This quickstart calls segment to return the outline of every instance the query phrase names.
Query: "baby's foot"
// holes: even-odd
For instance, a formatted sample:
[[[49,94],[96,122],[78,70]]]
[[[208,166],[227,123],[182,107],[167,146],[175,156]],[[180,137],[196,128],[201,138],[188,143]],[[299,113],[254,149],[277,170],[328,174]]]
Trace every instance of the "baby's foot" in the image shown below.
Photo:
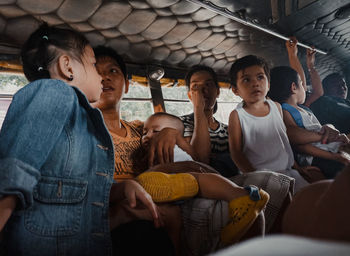
[[[151,196],[154,202],[169,202],[194,197],[198,192],[198,184],[196,179],[193,175],[186,173],[172,174],[168,174],[160,172],[145,172],[138,176],[136,179],[142,186]]]
[[[264,208],[269,200],[269,196],[267,192],[254,186],[249,186],[245,188],[249,191],[250,195],[245,196],[237,198],[229,202],[229,212],[230,222],[225,226],[221,232],[221,242],[225,245],[233,244],[241,238],[252,225],[259,214]]]

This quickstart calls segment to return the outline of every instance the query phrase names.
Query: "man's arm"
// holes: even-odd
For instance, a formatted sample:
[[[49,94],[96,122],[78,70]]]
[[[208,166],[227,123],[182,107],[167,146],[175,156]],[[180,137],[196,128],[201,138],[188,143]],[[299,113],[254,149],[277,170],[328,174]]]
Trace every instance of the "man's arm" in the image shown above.
[[[307,67],[310,74],[312,87],[312,93],[309,95],[304,103],[304,105],[308,107],[315,101],[324,94],[323,88],[320,76],[314,66],[315,66],[315,50],[307,49]]]
[[[323,150],[316,147],[310,144],[306,144],[302,145],[299,145],[295,146],[295,149],[299,152],[305,153],[312,156],[327,159],[337,161],[344,164],[344,165],[348,165],[350,161],[339,153],[334,153]]]
[[[286,47],[288,54],[289,61],[291,68],[292,68],[297,71],[303,83],[304,90],[307,91],[306,84],[306,80],[304,71],[302,66],[299,60],[297,55],[298,53],[297,42],[298,42],[296,38],[295,37],[291,37],[290,40],[286,41]]]
[[[211,144],[207,117],[206,116],[204,110],[204,98],[202,93],[201,88],[193,88],[191,92],[191,96],[194,109],[194,129],[190,143],[196,153],[197,159],[198,161],[209,164],[211,149]]]

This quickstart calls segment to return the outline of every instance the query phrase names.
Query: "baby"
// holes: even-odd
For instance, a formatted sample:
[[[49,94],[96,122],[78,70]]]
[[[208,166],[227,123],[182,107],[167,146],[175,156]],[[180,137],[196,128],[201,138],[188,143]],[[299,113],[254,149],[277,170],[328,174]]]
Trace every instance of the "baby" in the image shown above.
[[[161,172],[145,172],[137,177],[136,179],[152,197],[153,201],[160,203],[165,202],[169,202],[193,197],[197,195],[204,198],[226,200],[229,204],[229,211],[230,221],[223,229],[221,233],[221,240],[223,244],[232,244],[241,238],[249,228],[266,205],[269,199],[269,195],[264,191],[254,186],[250,186],[243,188],[238,186],[229,180],[218,174],[212,173],[188,173],[168,174]],[[172,128],[178,130],[180,134],[183,134],[184,127],[182,121],[177,117],[168,113],[159,112],[149,117],[144,124],[143,130],[142,143],[143,147],[147,150],[148,145],[154,134],[165,128]],[[190,144],[184,139],[174,149],[174,161],[189,161],[193,160],[194,152]]]

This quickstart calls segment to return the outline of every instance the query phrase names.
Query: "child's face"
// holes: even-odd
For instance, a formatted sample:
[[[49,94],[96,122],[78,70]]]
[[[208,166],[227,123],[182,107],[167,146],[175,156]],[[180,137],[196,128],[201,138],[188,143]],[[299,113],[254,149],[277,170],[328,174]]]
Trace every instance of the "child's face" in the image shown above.
[[[243,70],[240,70],[237,75],[237,88],[232,87],[233,92],[237,95],[241,97],[246,103],[255,103],[260,101],[264,101],[269,89],[269,82],[263,68],[259,66],[255,65],[256,66],[251,66]]]
[[[174,128],[174,125],[171,119],[163,116],[150,116],[145,122],[143,128],[143,132],[141,140],[141,143],[144,148],[147,148],[149,145],[149,143],[155,134],[156,134],[165,128]]]
[[[305,101],[306,94],[305,90],[303,86],[303,83],[299,75],[298,76],[298,87],[296,89],[297,103],[299,104],[303,104]]]
[[[95,66],[96,61],[94,53],[90,45],[85,47],[84,53],[82,57],[82,63],[75,60],[74,59],[72,67],[73,69],[73,74],[74,78],[71,84],[76,86],[83,91],[89,101],[90,102],[94,102],[98,100],[102,91],[102,86],[101,82],[102,80],[101,76],[97,72]]]

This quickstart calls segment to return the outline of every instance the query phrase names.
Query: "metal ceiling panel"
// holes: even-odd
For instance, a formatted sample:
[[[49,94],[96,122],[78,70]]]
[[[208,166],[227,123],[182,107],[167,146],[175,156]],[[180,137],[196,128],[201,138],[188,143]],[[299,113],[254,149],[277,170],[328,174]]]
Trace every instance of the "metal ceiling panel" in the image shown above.
[[[82,32],[91,42],[93,46],[100,44],[112,47],[122,54],[129,63],[133,63],[132,72],[136,73],[140,70],[145,70],[144,66],[160,64],[166,66],[166,76],[177,75],[190,66],[200,63],[212,66],[224,81],[232,61],[247,54],[255,54],[266,58],[271,65],[287,65],[288,60],[283,40],[246,26],[188,0],[113,0],[87,0],[83,1],[69,0],[0,0],[0,55],[13,54],[14,58],[18,58],[19,47],[42,20],[52,25],[66,26]],[[249,1],[237,0],[200,0],[199,2],[224,10],[234,16],[262,27],[279,33],[285,36],[296,35],[300,42],[328,51],[327,55],[317,55],[316,66],[322,76],[334,71],[347,71],[350,61],[350,18],[338,16],[336,12],[350,4],[350,0],[253,0]],[[299,47],[300,60],[305,63],[305,50]]]

